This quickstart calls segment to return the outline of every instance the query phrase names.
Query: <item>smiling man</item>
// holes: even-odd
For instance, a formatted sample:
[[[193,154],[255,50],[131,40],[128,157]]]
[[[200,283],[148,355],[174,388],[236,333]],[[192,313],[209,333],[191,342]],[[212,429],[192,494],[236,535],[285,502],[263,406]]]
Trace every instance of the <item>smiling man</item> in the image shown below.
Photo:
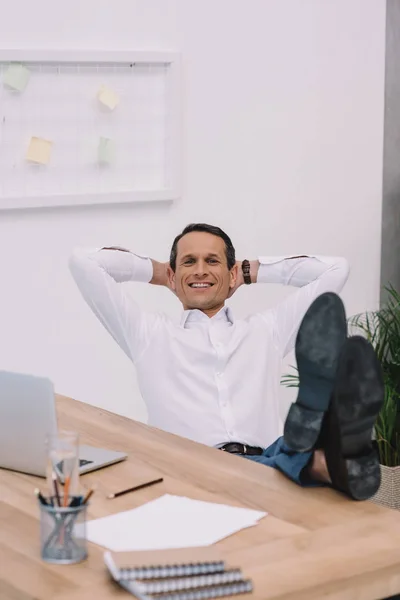
[[[217,314],[223,307],[227,298],[231,295],[241,281],[239,268],[235,260],[235,251],[229,238],[221,231],[219,236],[207,231],[198,231],[195,224],[188,231],[175,239],[170,256],[170,265],[163,265],[160,270],[165,272],[168,279],[167,284],[177,295],[185,310],[198,309],[210,318]]]
[[[361,338],[347,338],[344,308],[338,296],[350,272],[346,259],[320,256],[264,257],[250,261],[237,261],[231,239],[220,228],[205,224],[191,224],[173,241],[169,263],[161,263],[118,247],[74,251],[70,263],[71,272],[87,303],[136,367],[139,386],[148,410],[149,424],[181,436],[240,455],[279,469],[297,483],[308,485],[318,482],[331,483],[355,499],[370,497],[379,485],[379,465],[371,443],[373,425],[382,401],[383,390],[379,367],[371,347]],[[242,284],[279,283],[300,288],[278,305],[238,321],[224,303]],[[126,283],[133,281],[166,286],[176,294],[183,307],[180,323],[176,323],[163,313],[147,313],[127,294]],[[282,359],[295,346],[300,378],[299,396],[289,411],[285,426],[285,439],[280,438],[279,393]]]

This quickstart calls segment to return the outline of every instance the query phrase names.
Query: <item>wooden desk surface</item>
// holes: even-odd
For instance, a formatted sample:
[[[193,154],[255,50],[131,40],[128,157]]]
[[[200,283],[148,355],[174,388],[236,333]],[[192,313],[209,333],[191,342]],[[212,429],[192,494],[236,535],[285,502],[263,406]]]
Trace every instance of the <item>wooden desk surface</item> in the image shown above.
[[[197,444],[93,407],[59,396],[57,402],[60,427],[79,430],[82,442],[127,451],[129,460],[81,477],[84,486],[96,483],[99,489],[90,502],[89,518],[95,518],[137,506],[166,493],[185,495],[189,497],[264,510],[270,513],[257,526],[240,532],[217,544],[230,565],[241,567],[246,575],[254,580],[255,592],[248,599],[311,600],[330,599],[375,600],[385,598],[400,592],[400,521],[398,512],[379,507],[370,502],[357,503],[328,488],[306,489],[297,486],[275,470],[223,452]],[[90,543],[88,560],[78,565],[66,566],[49,565],[41,561],[39,553],[38,507],[32,491],[37,486],[44,486],[43,479],[0,469],[0,600],[103,600],[133,597],[112,584],[103,565],[102,549]],[[112,500],[107,500],[105,494],[162,474],[164,483]]]

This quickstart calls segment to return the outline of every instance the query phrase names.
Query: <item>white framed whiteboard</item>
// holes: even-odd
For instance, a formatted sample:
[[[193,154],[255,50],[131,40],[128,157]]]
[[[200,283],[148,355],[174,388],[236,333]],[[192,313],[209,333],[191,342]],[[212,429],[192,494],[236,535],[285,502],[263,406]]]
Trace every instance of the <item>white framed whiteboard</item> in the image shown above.
[[[8,50],[0,49],[0,210],[72,205],[174,200],[180,196],[181,160],[181,117],[180,54],[175,52],[119,51],[72,51]],[[47,156],[32,154],[32,143],[39,141],[46,146]],[[15,69],[20,69],[29,81],[15,82]],[[104,89],[108,95],[106,104],[102,103]]]

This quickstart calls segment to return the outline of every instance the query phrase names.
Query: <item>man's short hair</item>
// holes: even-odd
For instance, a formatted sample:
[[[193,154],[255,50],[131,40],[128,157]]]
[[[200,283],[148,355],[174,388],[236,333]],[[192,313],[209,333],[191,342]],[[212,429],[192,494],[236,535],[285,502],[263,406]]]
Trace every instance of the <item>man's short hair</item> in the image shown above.
[[[229,236],[219,227],[202,223],[193,223],[186,226],[180,234],[175,238],[171,249],[170,258],[170,266],[175,273],[176,268],[177,248],[179,240],[184,236],[192,232],[206,232],[221,238],[225,244],[226,255],[228,268],[230,271],[236,263],[235,249]]]

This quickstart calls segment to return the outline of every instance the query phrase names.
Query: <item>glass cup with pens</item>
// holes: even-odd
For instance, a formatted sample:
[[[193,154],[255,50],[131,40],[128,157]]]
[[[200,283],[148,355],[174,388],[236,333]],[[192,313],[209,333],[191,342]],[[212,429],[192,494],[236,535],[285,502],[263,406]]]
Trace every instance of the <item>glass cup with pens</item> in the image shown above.
[[[90,490],[85,495],[81,494],[79,488],[79,437],[76,432],[66,431],[60,431],[56,434],[49,436],[47,440],[47,473],[48,495],[44,496],[38,489],[34,491],[39,501],[40,511],[41,545],[41,553],[42,559],[48,562],[63,564],[70,564],[82,561],[87,557],[86,524],[86,514],[88,501],[94,490]]]

